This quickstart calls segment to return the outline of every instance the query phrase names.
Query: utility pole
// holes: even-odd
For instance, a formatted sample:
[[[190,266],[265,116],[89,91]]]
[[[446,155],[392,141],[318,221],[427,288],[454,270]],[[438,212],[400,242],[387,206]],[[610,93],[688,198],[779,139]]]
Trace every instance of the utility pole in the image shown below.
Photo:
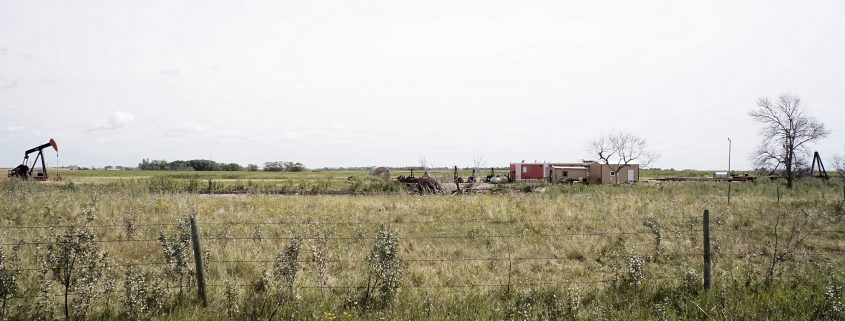
[[[703,239],[704,251],[703,255],[704,261],[703,275],[704,279],[704,286],[705,290],[710,290],[712,283],[712,273],[711,252],[709,218],[709,210],[705,209],[703,216]]]
[[[732,179],[731,170],[731,152],[732,142],[730,138],[728,138],[729,145],[728,162],[728,169],[727,176],[728,188],[727,201],[729,205],[730,203],[731,187],[731,177]]]

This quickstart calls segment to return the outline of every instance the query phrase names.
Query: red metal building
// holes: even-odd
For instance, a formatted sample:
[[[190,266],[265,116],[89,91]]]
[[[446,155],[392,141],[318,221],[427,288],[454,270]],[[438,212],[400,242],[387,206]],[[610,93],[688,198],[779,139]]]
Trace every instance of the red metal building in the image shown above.
[[[510,163],[510,178],[513,180],[548,180],[551,175],[551,169],[554,167],[586,167],[584,163]]]

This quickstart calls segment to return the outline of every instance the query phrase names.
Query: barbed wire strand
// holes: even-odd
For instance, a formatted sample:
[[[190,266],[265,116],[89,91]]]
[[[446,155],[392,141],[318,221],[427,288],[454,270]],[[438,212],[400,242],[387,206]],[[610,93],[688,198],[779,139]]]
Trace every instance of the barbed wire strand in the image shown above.
[[[564,222],[593,221],[626,220],[630,219],[639,220],[647,216],[625,216],[623,217],[608,218],[596,217],[574,217],[547,219],[511,219],[507,220],[499,219],[452,220],[447,221],[427,220],[401,221],[382,220],[376,221],[274,221],[265,222],[245,221],[208,221],[202,222],[202,225],[227,225],[231,226],[246,225],[363,225],[386,224],[394,225],[413,224],[434,224],[453,225],[475,223],[507,224],[545,222]],[[76,225],[10,225],[0,226],[0,229],[41,229],[82,227],[97,228],[104,228],[127,227],[127,222],[120,222],[100,225],[88,225],[84,224]],[[180,225],[177,223],[140,223],[131,225],[134,227],[154,227],[169,226],[174,227]],[[701,216],[664,216],[655,218],[662,219],[701,219]]]

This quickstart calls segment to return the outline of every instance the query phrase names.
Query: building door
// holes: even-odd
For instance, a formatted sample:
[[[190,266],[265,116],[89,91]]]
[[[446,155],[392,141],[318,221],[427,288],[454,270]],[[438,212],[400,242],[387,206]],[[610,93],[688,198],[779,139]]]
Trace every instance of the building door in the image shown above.
[[[627,172],[627,181],[630,182],[634,182],[636,181],[634,175],[635,175],[635,171],[632,169],[628,169]]]

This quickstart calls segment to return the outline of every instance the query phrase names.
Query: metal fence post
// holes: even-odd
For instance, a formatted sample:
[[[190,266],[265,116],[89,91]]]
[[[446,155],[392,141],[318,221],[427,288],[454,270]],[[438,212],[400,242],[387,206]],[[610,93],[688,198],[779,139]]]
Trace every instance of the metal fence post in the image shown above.
[[[704,286],[705,290],[710,290],[712,281],[711,276],[711,264],[710,241],[709,212],[709,210],[705,209],[703,216],[703,236],[704,254],[703,252],[704,266],[703,274],[704,282]]]
[[[196,216],[191,216],[190,219],[191,230],[193,249],[195,259],[196,275],[198,287],[198,295],[202,301],[203,307],[207,307],[207,300],[205,284],[204,270],[203,257],[201,249],[199,229]]]

